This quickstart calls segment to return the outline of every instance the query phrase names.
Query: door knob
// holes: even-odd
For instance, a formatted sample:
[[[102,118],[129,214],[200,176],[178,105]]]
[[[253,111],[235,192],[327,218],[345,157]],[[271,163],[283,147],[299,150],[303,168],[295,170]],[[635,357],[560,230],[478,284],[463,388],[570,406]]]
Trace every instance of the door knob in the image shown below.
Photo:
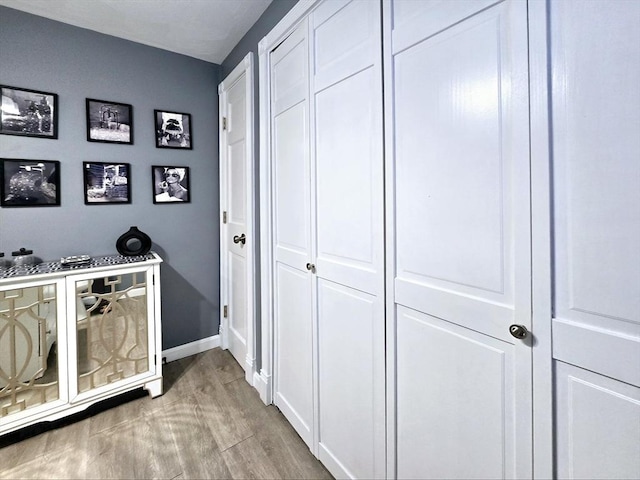
[[[241,243],[244,245],[246,241],[246,237],[244,233],[242,235],[238,236],[237,235],[233,237],[233,242],[237,244],[240,243]]]
[[[522,325],[514,324],[509,327],[509,331],[512,336],[518,339],[523,339],[527,337],[528,333],[528,331],[526,327]]]
[[[307,263],[305,268],[313,273],[315,273],[315,265],[311,263]]]

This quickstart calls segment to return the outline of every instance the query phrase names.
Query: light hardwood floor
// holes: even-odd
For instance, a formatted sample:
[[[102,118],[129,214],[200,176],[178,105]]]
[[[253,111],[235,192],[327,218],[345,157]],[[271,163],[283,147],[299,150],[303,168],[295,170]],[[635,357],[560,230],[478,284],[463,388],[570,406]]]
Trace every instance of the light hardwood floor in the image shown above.
[[[312,455],[307,447],[276,408],[262,404],[256,391],[245,382],[242,369],[228,352],[218,348],[167,364],[164,369],[165,394],[153,400],[140,390],[105,404],[92,407],[87,411],[46,427],[34,427],[0,437],[0,478],[41,479],[81,478],[96,479],[118,478],[135,479],[160,478],[164,479],[249,478],[331,479],[331,475]]]

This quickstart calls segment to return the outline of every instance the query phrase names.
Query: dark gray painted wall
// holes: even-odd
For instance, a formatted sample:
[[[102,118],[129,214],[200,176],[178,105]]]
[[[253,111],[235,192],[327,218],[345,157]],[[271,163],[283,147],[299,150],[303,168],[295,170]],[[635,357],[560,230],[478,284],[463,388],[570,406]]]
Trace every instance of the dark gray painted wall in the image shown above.
[[[37,256],[47,260],[74,254],[100,255],[115,253],[115,240],[133,224],[151,236],[154,248],[166,261],[162,266],[162,298],[163,348],[169,348],[217,334],[219,327],[219,271],[218,106],[217,85],[220,80],[220,66],[169,52],[71,26],[0,6],[0,83],[59,94],[59,140],[0,135],[0,157],[53,160],[61,161],[61,207],[0,208],[0,251],[10,252],[24,246],[32,248]],[[85,206],[83,198],[82,161],[126,162],[131,164],[132,203],[128,205]],[[133,104],[134,146],[86,142],[85,97]],[[185,165],[191,167],[191,204],[154,205],[152,199],[151,165]],[[193,125],[193,151],[155,149],[153,117],[154,108],[191,113]]]

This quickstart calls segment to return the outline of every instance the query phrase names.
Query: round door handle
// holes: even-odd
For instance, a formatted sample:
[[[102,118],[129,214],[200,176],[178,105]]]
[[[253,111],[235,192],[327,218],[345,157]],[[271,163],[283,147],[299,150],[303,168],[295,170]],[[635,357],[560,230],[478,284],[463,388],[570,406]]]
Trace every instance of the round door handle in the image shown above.
[[[306,265],[306,269],[312,272],[315,272],[315,265],[311,263],[307,263]]]
[[[237,244],[240,243],[241,243],[244,245],[246,241],[246,237],[244,233],[242,235],[238,236],[237,235],[233,237],[233,242]]]
[[[509,331],[512,336],[518,339],[522,339],[526,338],[529,332],[528,332],[527,328],[523,325],[514,324],[509,327]]]

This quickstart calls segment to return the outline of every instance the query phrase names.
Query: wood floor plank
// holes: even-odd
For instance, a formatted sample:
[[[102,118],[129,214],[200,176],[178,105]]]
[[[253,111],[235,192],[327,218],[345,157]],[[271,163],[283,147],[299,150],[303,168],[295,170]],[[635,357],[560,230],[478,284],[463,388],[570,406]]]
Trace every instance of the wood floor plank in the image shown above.
[[[249,437],[243,441],[224,451],[222,455],[234,479],[272,479],[281,478],[278,470],[264,451],[255,437]]]
[[[177,449],[177,453],[182,470],[182,477],[195,479],[216,478],[231,478],[231,474],[228,469],[210,429],[205,420],[201,408],[191,396],[190,400],[183,403],[177,402],[171,405],[169,414],[172,419],[169,423]]]
[[[268,419],[264,422],[265,428],[259,430],[256,437],[265,451],[274,458],[282,473],[282,478],[309,479],[333,479],[332,475],[326,469],[312,454],[308,447],[282,414],[272,405],[266,408]]]
[[[203,377],[200,386],[194,390],[194,395],[206,421],[221,451],[225,450],[250,437],[254,433],[243,414],[242,409],[224,387],[216,378]]]
[[[1,464],[0,475],[2,470],[12,468],[22,463],[26,463],[37,457],[44,455],[46,448],[46,443],[48,432],[38,433],[31,431],[26,436],[20,434],[25,432],[18,431],[8,435],[1,440],[5,441],[0,445],[0,466]],[[12,441],[16,443],[3,443]]]
[[[230,354],[218,348],[167,364],[164,368],[165,394],[153,400],[141,391],[119,397],[111,402],[92,407],[86,412],[49,426],[45,425],[28,429],[0,438],[0,479],[55,479],[72,478],[115,479],[138,479],[157,478],[183,480],[206,478],[241,479],[249,478],[330,479],[330,474],[314,457],[280,412],[272,406],[265,406],[254,389],[244,381],[244,372]]]
[[[138,418],[143,414],[145,401],[149,397],[145,395],[144,397],[131,400],[120,404],[115,408],[109,408],[99,412],[89,418],[89,435],[91,436],[105,430],[110,429],[123,423],[128,422],[132,419]]]
[[[145,461],[136,463],[136,468],[134,472],[134,478],[156,478],[171,479],[182,473],[179,457],[177,452],[178,448],[174,440],[170,425],[172,420],[170,413],[165,409],[158,414],[156,413],[143,415],[144,427],[141,432],[135,432],[141,444],[140,449],[145,452]]]
[[[90,419],[82,417],[78,420],[73,420],[78,417],[64,419],[63,422],[48,432],[46,439],[46,445],[45,450],[47,455],[57,454],[69,451],[77,451],[83,449],[88,441],[89,437]]]
[[[56,475],[47,477],[47,467],[45,463],[44,457],[41,455],[31,459],[10,467],[3,465],[0,469],[0,479],[29,479],[52,478],[60,478],[55,471]]]
[[[306,445],[280,412],[274,406],[267,406],[260,400],[258,392],[249,385],[242,379],[225,384],[225,388],[234,399],[255,435],[263,450],[279,472],[280,478],[297,479],[308,478],[312,479],[321,478],[327,479],[332,478],[328,471],[315,459]]]

